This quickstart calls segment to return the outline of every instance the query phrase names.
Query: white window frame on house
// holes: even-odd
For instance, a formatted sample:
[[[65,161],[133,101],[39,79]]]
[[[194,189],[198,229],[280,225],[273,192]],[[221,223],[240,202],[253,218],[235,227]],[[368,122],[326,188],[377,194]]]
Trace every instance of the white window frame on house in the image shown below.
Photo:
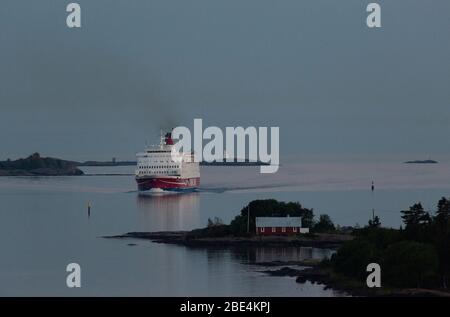
[[[293,227],[293,232],[297,232],[297,227]]]
[[[276,233],[276,227],[272,227],[272,233]]]
[[[265,232],[265,228],[263,227],[261,227],[260,230],[260,232],[263,232],[261,233]]]
[[[282,233],[285,233],[286,231],[286,227],[282,227]]]

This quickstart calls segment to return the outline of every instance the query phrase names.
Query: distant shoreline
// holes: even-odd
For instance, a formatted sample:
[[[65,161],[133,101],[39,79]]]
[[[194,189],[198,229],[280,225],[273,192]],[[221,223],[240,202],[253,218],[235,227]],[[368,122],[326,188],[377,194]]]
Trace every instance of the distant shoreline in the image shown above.
[[[427,159],[429,160],[419,160],[405,161],[404,164],[436,164],[440,163],[438,161]]]
[[[87,161],[83,162],[72,162],[76,165],[80,167],[107,167],[112,166],[110,167],[123,166],[136,166],[138,162],[134,161],[119,161],[115,162],[111,161]],[[235,160],[231,162],[225,161],[206,162],[204,161],[198,163],[202,166],[227,166],[231,167],[236,166],[262,166],[270,164],[258,161],[252,161],[246,160],[242,162]]]
[[[12,177],[55,176],[131,176],[135,174],[123,173],[98,173],[86,174],[78,167],[108,167],[131,166],[137,166],[137,161],[88,161],[82,162],[72,161],[49,157],[41,157],[39,153],[35,153],[26,158],[20,158],[16,160],[12,160],[0,161],[0,176]],[[231,167],[236,166],[257,166],[266,165],[268,164],[258,161],[251,161],[247,160],[240,162],[236,160],[232,162],[223,161],[215,162],[200,162],[200,165],[205,166],[227,166]]]
[[[119,161],[115,162],[111,161],[87,161],[83,162],[73,162],[76,166],[81,167],[107,167],[112,166],[110,167],[127,166],[134,166],[138,163],[135,161]]]

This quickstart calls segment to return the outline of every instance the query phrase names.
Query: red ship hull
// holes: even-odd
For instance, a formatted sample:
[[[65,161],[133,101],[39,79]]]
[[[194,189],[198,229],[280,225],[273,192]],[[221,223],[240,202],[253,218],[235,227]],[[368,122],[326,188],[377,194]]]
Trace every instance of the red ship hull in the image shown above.
[[[137,185],[139,191],[146,191],[154,189],[160,189],[168,191],[177,191],[194,190],[199,187],[200,183],[200,178],[186,178],[186,179],[166,177],[145,177],[141,178],[136,178]]]

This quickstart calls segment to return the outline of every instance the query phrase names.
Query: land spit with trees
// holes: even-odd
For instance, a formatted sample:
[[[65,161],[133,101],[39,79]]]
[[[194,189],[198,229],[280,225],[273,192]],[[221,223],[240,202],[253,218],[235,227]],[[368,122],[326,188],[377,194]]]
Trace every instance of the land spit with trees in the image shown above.
[[[77,167],[94,166],[136,166],[136,161],[118,161],[114,158],[110,161],[91,161],[79,162],[50,157],[44,157],[36,152],[25,158],[21,158],[13,160],[11,158],[4,161],[0,161],[0,176],[77,176],[84,175],[83,171]]]
[[[77,168],[77,163],[50,157],[41,157],[39,153],[35,153],[27,157],[15,160],[8,159],[4,161],[0,161],[0,176],[74,176],[83,175],[83,172]]]
[[[273,199],[252,201],[228,224],[224,224],[219,218],[209,219],[206,228],[189,231],[167,232],[133,232],[107,238],[141,238],[163,243],[171,243],[195,247],[239,247],[272,245],[295,246],[309,246],[327,248],[335,248],[336,252],[329,259],[296,263],[277,261],[273,263],[259,263],[265,266],[280,267],[274,270],[262,271],[268,274],[282,276],[294,276],[299,284],[307,281],[323,284],[328,288],[344,291],[352,295],[375,296],[450,296],[448,289],[450,281],[450,199],[443,197],[438,202],[435,211],[425,211],[420,202],[400,212],[404,225],[398,229],[382,227],[380,219],[376,216],[369,220],[365,227],[339,227],[334,224],[328,215],[321,215],[316,219],[312,209],[305,208],[298,202],[279,202]],[[255,231],[255,217],[280,216],[302,217],[302,226],[310,228],[310,233],[291,236],[256,236]],[[366,279],[369,273],[366,271],[368,263],[378,263],[381,268],[382,288],[367,288]],[[292,264],[302,265],[301,269],[292,268]]]
[[[288,246],[304,246],[337,249],[344,242],[352,239],[351,230],[344,228],[336,228],[328,215],[321,215],[317,221],[314,216],[313,209],[304,208],[299,202],[282,202],[272,199],[250,201],[248,205],[243,207],[239,214],[229,224],[225,224],[218,218],[209,219],[205,228],[188,231],[162,232],[133,232],[116,236],[111,236],[107,238],[137,238],[148,239],[156,242],[178,244],[193,247],[197,247],[252,246],[271,246],[275,245]],[[310,234],[260,236],[256,235],[256,217],[271,217],[269,216],[286,217],[302,217],[302,227],[310,228]]]

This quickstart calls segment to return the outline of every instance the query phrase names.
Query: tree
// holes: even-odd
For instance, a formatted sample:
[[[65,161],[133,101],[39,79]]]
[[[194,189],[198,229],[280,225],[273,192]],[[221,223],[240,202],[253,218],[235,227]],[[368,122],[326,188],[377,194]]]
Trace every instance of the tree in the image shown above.
[[[326,214],[322,214],[319,218],[319,222],[315,224],[314,229],[314,231],[319,232],[326,232],[335,231],[336,229],[330,217]]]
[[[349,277],[354,277],[358,279],[362,279],[367,275],[366,268],[369,263],[376,262],[377,264],[379,257],[379,251],[373,243],[365,239],[358,238],[347,242],[342,245],[335,254],[333,254],[330,260],[330,263],[336,271]]]
[[[446,223],[449,221],[450,217],[450,200],[449,200],[444,197],[442,197],[439,201],[437,206],[438,208],[436,212],[436,220],[441,223]]]
[[[442,279],[442,286],[447,289],[448,285],[448,282],[450,274],[450,200],[442,196],[437,205],[437,210],[434,218],[434,222],[431,231],[431,240],[436,247],[439,255],[440,265],[440,271]]]
[[[208,222],[207,227],[209,228],[218,226],[222,226],[223,224],[223,222],[221,218],[216,217],[215,216],[213,221],[211,218],[208,218]]]
[[[405,210],[401,211],[402,215],[401,217],[406,226],[407,231],[408,227],[412,228],[420,226],[426,224],[430,223],[431,219],[429,213],[424,211],[422,204],[419,202],[410,207],[408,210]]]
[[[439,257],[439,263],[440,267],[439,270],[441,275],[442,285],[445,289],[448,287],[450,272],[450,230],[447,226],[447,232],[443,232],[441,231],[436,234],[435,243]]]
[[[385,280],[389,285],[401,287],[418,287],[430,285],[434,285],[437,277],[439,262],[438,255],[434,246],[430,244],[421,243],[413,241],[403,241],[390,245],[383,253],[381,262],[383,270],[383,275]]]
[[[375,218],[369,220],[368,224],[369,228],[379,228],[381,226],[381,222],[379,217],[377,216],[373,217]]]
[[[249,225],[250,233],[254,233],[256,229],[255,217],[284,217],[288,216],[295,217],[302,217],[302,226],[310,227],[313,221],[314,214],[312,209],[305,208],[298,202],[280,202],[274,199],[266,199],[264,200],[256,200],[252,201],[246,206],[242,207],[240,214],[231,221],[231,229],[234,235],[240,235],[247,234],[247,222],[250,217]],[[248,213],[250,210],[250,216],[248,217]]]
[[[302,227],[306,228],[310,228],[313,227],[314,221],[314,216],[313,209],[305,209],[303,210],[302,221]]]

